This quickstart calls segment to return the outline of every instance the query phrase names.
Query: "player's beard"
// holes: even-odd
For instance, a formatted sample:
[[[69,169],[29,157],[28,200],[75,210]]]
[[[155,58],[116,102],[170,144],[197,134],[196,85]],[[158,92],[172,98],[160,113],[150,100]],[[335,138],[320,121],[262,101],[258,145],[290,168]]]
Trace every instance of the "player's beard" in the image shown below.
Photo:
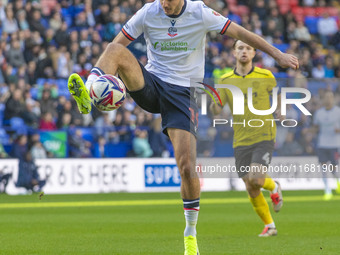
[[[163,9],[165,13],[167,16],[178,15],[180,12],[184,4],[184,0],[183,2],[179,2],[178,6],[174,7],[173,9],[169,8],[164,8],[163,6]]]
[[[244,58],[243,56],[238,60],[242,65],[246,65],[250,63],[251,62],[253,61],[248,57],[250,56],[245,56]]]

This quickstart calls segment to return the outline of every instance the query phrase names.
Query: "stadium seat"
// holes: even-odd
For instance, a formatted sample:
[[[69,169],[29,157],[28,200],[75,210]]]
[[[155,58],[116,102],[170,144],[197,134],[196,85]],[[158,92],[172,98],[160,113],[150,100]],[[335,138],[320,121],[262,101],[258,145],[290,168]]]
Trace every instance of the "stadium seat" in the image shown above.
[[[288,4],[289,6],[289,2],[286,0],[278,0],[276,1],[278,6]]]
[[[82,138],[90,142],[94,142],[94,137],[95,131],[94,133],[94,128],[84,128],[76,127],[78,128],[73,128],[68,130],[68,134],[72,136],[75,133],[76,129],[80,129],[82,132]]]
[[[289,47],[289,44],[273,44],[273,46],[277,48],[283,52],[286,52]]]
[[[304,10],[304,15],[307,16],[315,16],[316,14],[316,9],[312,7],[305,7]]]
[[[232,145],[232,142],[223,141],[219,141],[214,143],[214,157],[233,157],[234,153]]]
[[[65,79],[57,79],[56,82],[57,87],[60,88],[67,88],[67,80]]]
[[[0,129],[0,142],[2,145],[6,145],[10,144],[10,137],[7,133],[5,129],[1,128]]]
[[[288,79],[281,77],[276,77],[277,85],[277,87],[281,88],[282,87],[287,87],[288,85]]]
[[[40,22],[44,27],[46,29],[50,28],[49,27],[49,20],[45,18],[41,18],[40,21]]]
[[[273,73],[276,79],[277,78],[288,78],[288,74],[285,72],[279,72],[277,73]]]
[[[4,116],[5,104],[0,104],[0,127],[2,127],[3,123]]]
[[[226,0],[226,1],[228,4],[229,5],[237,5],[237,0]]]
[[[295,15],[293,16],[300,15],[304,15],[304,9],[301,7],[297,6],[293,8],[292,9],[292,13]]]
[[[240,16],[246,15],[248,16],[250,12],[249,7],[243,5],[239,5],[238,7],[237,5],[238,12],[236,13]]]
[[[298,22],[301,22],[299,21],[303,22],[304,20],[304,15],[294,15],[295,20]]]
[[[45,83],[46,81],[49,85],[56,84],[56,80],[51,78],[47,79],[46,79]]]
[[[36,85],[43,86],[46,81],[46,79],[44,78],[38,78],[36,83],[38,84]]]
[[[18,117],[12,117],[10,120],[10,128],[18,134],[27,134],[28,130],[28,129],[23,119]]]
[[[289,4],[291,7],[295,7],[299,5],[299,0],[289,0]]]
[[[241,24],[241,17],[239,15],[235,14],[230,14],[228,17],[234,22],[238,24]]]
[[[126,157],[128,152],[132,150],[132,146],[131,143],[125,142],[121,142],[117,144],[109,143],[108,145],[107,143],[105,149],[107,149],[107,156],[116,158],[119,157]]]
[[[330,16],[334,16],[337,17],[340,13],[340,12],[337,8],[333,7],[328,7],[327,10]]]
[[[318,94],[319,89],[325,89],[327,88],[327,84],[323,81],[319,79],[314,79],[316,80],[309,80],[308,83],[308,89],[312,94],[313,95]]]
[[[280,5],[279,6],[280,14],[283,15],[287,14],[291,9],[290,5],[284,4]]]
[[[31,95],[33,99],[37,100],[39,92],[39,89],[36,87],[32,87],[30,90]]]
[[[308,29],[310,33],[314,35],[318,33],[317,28],[318,19],[319,19],[318,17],[308,16],[306,16],[304,21],[306,26]]]
[[[316,16],[322,16],[323,14],[323,13],[327,12],[327,8],[325,7],[317,7],[316,10]]]
[[[63,96],[67,99],[70,99],[71,97],[71,95],[68,89],[66,87],[66,89],[64,88],[60,89],[59,87],[58,92],[58,96]]]
[[[234,14],[238,15],[239,14],[238,11],[238,7],[235,5],[230,5],[229,7],[229,11]]]

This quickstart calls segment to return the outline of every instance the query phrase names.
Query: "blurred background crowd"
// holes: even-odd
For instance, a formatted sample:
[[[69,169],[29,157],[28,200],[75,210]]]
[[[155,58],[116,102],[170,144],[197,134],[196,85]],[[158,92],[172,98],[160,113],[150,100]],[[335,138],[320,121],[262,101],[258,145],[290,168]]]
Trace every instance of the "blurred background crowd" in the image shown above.
[[[22,157],[29,152],[33,158],[60,157],[121,157],[128,156],[151,157],[165,157],[173,154],[171,146],[166,136],[162,134],[160,116],[147,113],[137,106],[132,99],[128,98],[119,110],[107,113],[100,112],[95,109],[88,115],[81,115],[78,110],[67,89],[67,79],[70,73],[77,72],[85,79],[100,55],[108,44],[119,32],[129,18],[148,1],[133,0],[0,0],[0,157]],[[272,71],[277,78],[279,86],[292,86],[308,88],[314,96],[307,106],[312,113],[322,105],[321,100],[326,89],[334,91],[336,105],[340,103],[340,1],[321,0],[205,0],[205,4],[239,24],[261,36],[281,50],[299,56],[300,70],[296,71],[281,69],[271,57],[261,52],[256,53],[255,65]],[[298,128],[281,130],[277,145],[276,155],[313,155],[315,146],[315,134],[309,130],[313,119],[300,115],[296,109],[290,108],[287,116],[299,120]],[[207,37],[206,58],[206,77],[216,79],[235,66],[231,51],[234,40],[211,32]],[[211,121],[203,116],[200,121],[199,142],[199,155],[212,156],[232,156],[232,128],[211,130]],[[128,47],[143,64],[147,62],[145,41],[141,37]],[[65,145],[41,137],[52,131],[58,131],[66,136]],[[65,148],[64,154],[56,154],[52,149],[57,146]],[[290,142],[294,143],[295,150],[283,148]]]

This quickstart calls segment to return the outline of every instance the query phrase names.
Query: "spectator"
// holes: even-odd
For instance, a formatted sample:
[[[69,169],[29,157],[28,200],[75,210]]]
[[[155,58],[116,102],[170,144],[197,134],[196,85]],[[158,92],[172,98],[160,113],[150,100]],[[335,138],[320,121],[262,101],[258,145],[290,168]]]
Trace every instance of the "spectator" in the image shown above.
[[[153,154],[153,152],[148,141],[147,135],[147,131],[145,130],[136,129],[135,132],[135,136],[132,142],[133,150],[134,154],[138,157],[147,158],[152,156]]]
[[[8,53],[8,60],[9,64],[16,68],[24,65],[25,63],[24,56],[22,51],[20,47],[20,42],[17,40],[12,40],[11,43],[11,47]]]
[[[19,160],[23,160],[28,150],[27,141],[27,136],[25,135],[19,135],[16,139],[14,144],[13,145],[12,149],[10,153],[10,156],[14,158],[18,158]]]
[[[329,16],[329,14],[326,10],[323,14],[322,18],[319,19],[318,22],[317,26],[318,30],[318,34],[319,34],[322,45],[326,48],[328,47],[328,42],[331,37],[332,36],[336,34],[338,30],[337,24],[334,18]]]
[[[40,119],[39,129],[44,130],[56,130],[57,128],[52,116],[52,113],[48,112],[45,112],[42,116],[41,121]]]
[[[69,75],[72,71],[73,64],[71,60],[70,54],[67,50],[66,46],[62,46],[59,51],[58,57],[57,60],[57,77],[67,79]]]
[[[295,156],[302,155],[303,153],[303,149],[301,145],[294,139],[294,133],[290,132],[287,133],[286,139],[284,143],[280,149],[278,151],[278,155],[281,156]]]
[[[312,76],[313,78],[317,78],[320,79],[325,77],[325,71],[322,64],[320,63],[315,67],[313,67],[312,72]]]
[[[82,130],[80,129],[76,129],[74,134],[70,136],[69,140],[70,152],[70,157],[77,158],[87,158],[92,156],[91,149],[91,143],[85,140],[82,136]]]
[[[315,0],[303,0],[303,2],[304,6],[315,6]]]
[[[45,27],[42,25],[41,20],[41,14],[40,10],[36,9],[32,11],[31,18],[29,20],[30,30],[33,31],[38,31],[41,36],[44,35]]]
[[[98,158],[102,158],[107,157],[106,141],[104,137],[100,136],[98,139],[98,141],[95,145],[94,150],[94,157]]]
[[[265,1],[263,0],[258,0],[256,1],[255,2],[255,7],[253,8],[253,12],[256,13],[261,21],[265,21],[267,16],[267,11],[265,7]]]
[[[3,20],[2,25],[2,29],[3,33],[13,34],[18,31],[18,24],[15,18],[14,19],[14,14],[13,9],[11,5],[7,5],[5,12],[6,14],[6,18]]]
[[[225,59],[221,58],[216,58],[215,63],[216,67],[213,71],[213,77],[216,84],[218,80],[223,74],[224,74],[232,70],[232,68],[227,66],[227,63]]]
[[[4,148],[2,144],[0,142],[0,158],[7,158],[8,156],[8,155]]]
[[[33,159],[34,160],[39,159],[43,159],[47,158],[47,152],[43,145],[40,141],[36,141],[33,145],[30,150],[31,155]]]
[[[63,129],[67,130],[68,128],[72,127],[72,116],[71,114],[66,112],[66,113],[63,114],[61,118],[58,118],[58,122],[59,120],[57,127],[59,129]]]
[[[149,141],[150,147],[153,152],[153,157],[163,157],[168,156],[166,137],[163,133],[162,131],[161,124],[161,120],[160,116],[156,117],[155,117],[151,125],[151,126],[148,137],[149,137]]]
[[[323,68],[325,73],[324,77],[327,78],[333,78],[335,77],[334,62],[332,57],[331,56],[327,56],[329,57],[326,57],[326,62]]]
[[[280,36],[282,36],[284,32],[284,21],[282,17],[279,13],[279,12],[278,8],[273,8],[270,10],[270,14],[268,18],[267,19],[267,23],[268,23],[272,21],[275,23],[274,29],[275,27],[275,35]]]
[[[85,4],[85,13],[87,21],[87,23],[90,27],[94,27],[96,23],[95,20],[93,13],[93,11],[91,5],[89,1],[88,0]]]
[[[105,25],[110,22],[110,15],[109,11],[110,9],[108,4],[101,4],[99,7],[100,13],[99,11],[99,15],[96,16],[96,22],[99,24]]]
[[[26,13],[25,11],[21,9],[17,14],[17,18],[20,30],[27,30],[29,29],[29,25],[26,19]]]
[[[0,2],[0,23],[3,23],[5,21],[6,17],[5,7],[3,2],[1,0]]]
[[[23,118],[23,119],[28,126],[34,128],[38,128],[39,118],[40,120],[40,114],[37,114],[35,110],[36,108],[37,110],[36,104],[39,104],[33,100],[27,100],[26,103],[26,109],[22,116]],[[38,108],[38,109],[40,113],[40,108]]]
[[[15,89],[14,91],[7,101],[5,105],[6,112],[5,110],[4,115],[4,120],[5,120],[9,121],[11,118],[16,117],[22,117],[25,111],[25,106],[23,98],[22,91],[18,89]]]
[[[104,39],[108,41],[112,41],[115,36],[120,32],[122,28],[122,24],[120,22],[120,15],[117,15],[112,12],[110,16],[111,18],[110,22],[108,22],[105,26]]]
[[[302,21],[298,21],[297,26],[294,32],[296,40],[300,41],[301,42],[309,42],[311,40],[311,36],[307,28]]]
[[[40,102],[41,114],[45,114],[47,112],[52,113],[52,117],[56,117],[57,116],[56,109],[56,105],[57,105],[53,99],[51,97],[51,90],[49,89],[44,89],[42,93],[42,97]]]
[[[68,26],[66,22],[63,22],[60,28],[57,32],[55,38],[56,41],[59,46],[63,45],[67,46],[68,42],[68,31],[67,33]]]
[[[18,177],[16,185],[18,187],[23,187],[27,189],[27,191],[34,192],[40,192],[43,187],[46,183],[46,180],[41,180],[38,172],[38,168],[34,162],[33,160],[30,152],[26,152],[23,159],[19,161],[19,170]]]
[[[50,28],[52,29],[56,32],[57,31],[61,28],[62,24],[62,18],[60,13],[58,12],[54,12],[54,13],[50,20],[49,21]]]

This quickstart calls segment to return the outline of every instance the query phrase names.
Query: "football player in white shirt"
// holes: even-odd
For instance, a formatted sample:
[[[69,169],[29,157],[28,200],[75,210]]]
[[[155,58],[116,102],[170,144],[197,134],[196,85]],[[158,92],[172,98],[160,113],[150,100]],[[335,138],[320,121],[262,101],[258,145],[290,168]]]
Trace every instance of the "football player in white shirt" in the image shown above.
[[[328,172],[331,172],[336,179],[337,183],[337,187],[336,192],[340,194],[340,185],[338,161],[338,151],[340,147],[340,109],[335,103],[334,95],[332,91],[326,91],[323,99],[323,103],[324,107],[318,109],[315,113],[313,122],[315,130],[318,130],[317,152],[320,164],[324,165],[328,165],[328,171],[323,173],[323,180],[325,185],[325,189],[324,200],[330,200],[333,196],[332,191],[328,184],[327,173]]]
[[[271,56],[283,67],[298,68],[298,60],[295,56],[283,53],[268,43],[261,37],[245,29],[208,7],[201,1],[177,0],[157,0],[142,7],[125,25],[122,30],[107,47],[92,70],[85,85],[77,74],[72,74],[69,79],[69,89],[75,100],[81,113],[86,114],[91,111],[91,101],[88,93],[94,80],[99,76],[105,74],[118,74],[123,81],[128,91],[137,104],[147,111],[154,113],[161,113],[163,132],[168,135],[173,145],[177,164],[181,175],[181,194],[183,201],[186,226],[184,233],[185,255],[199,255],[196,238],[196,226],[199,209],[200,184],[195,171],[196,157],[196,136],[198,113],[197,105],[190,92],[190,79],[204,79],[204,59],[206,34],[211,31],[217,32],[241,40],[255,48],[263,51]],[[126,47],[143,33],[147,46],[148,65],[144,68]]]

